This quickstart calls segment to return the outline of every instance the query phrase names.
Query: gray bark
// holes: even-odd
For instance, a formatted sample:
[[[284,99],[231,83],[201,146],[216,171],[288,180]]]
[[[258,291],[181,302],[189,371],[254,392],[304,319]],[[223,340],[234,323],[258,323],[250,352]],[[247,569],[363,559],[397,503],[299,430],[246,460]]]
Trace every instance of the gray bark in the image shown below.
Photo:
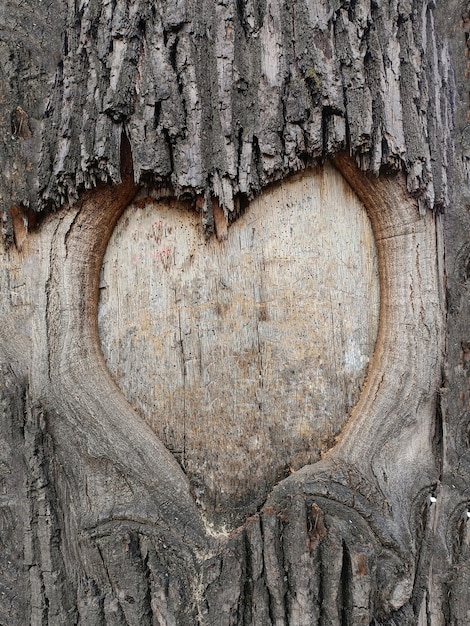
[[[11,2],[0,7],[0,199],[3,210],[1,368],[1,495],[0,624],[70,624],[261,624],[467,624],[470,570],[468,506],[469,342],[469,171],[465,51],[470,19],[465,3],[454,1],[450,8],[422,0],[379,3],[362,1],[150,2],[144,0]],[[207,233],[235,221],[247,202],[271,183],[330,158],[368,210],[379,255],[381,293],[379,337],[366,384],[337,442],[319,462],[305,467],[274,487],[263,507],[229,534],[213,534],[193,499],[190,483],[176,461],[127,401],[107,371],[99,343],[96,320],[101,262],[115,224],[138,191],[186,198],[198,210]]]
[[[7,209],[13,201],[36,210],[61,206],[100,180],[119,182],[120,139],[124,130],[131,142],[136,182],[170,184],[176,195],[212,194],[232,217],[244,196],[250,198],[267,184],[347,146],[363,168],[377,173],[381,167],[406,170],[408,189],[428,206],[445,205],[448,199],[446,171],[452,115],[449,104],[450,70],[446,47],[436,38],[433,13],[426,1],[374,3],[366,2],[163,2],[156,4],[143,0],[104,3],[92,0],[79,5],[56,2],[32,3],[29,10],[21,3],[10,3],[3,9],[4,121],[3,127],[2,200]]]

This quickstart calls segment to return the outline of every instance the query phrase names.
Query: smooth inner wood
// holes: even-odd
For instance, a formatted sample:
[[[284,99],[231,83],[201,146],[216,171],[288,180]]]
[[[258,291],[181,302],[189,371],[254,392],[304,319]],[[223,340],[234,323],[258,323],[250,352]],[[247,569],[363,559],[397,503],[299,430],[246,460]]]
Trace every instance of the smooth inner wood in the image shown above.
[[[229,227],[226,240],[205,239],[198,215],[169,202],[151,202],[143,209],[131,206],[120,220],[109,243],[102,269],[99,314],[100,336],[107,363],[121,389],[183,466],[203,507],[217,511],[227,503],[256,507],[273,485],[290,472],[315,461],[331,446],[359,397],[377,335],[379,300],[377,258],[371,226],[364,207],[338,172],[328,165],[321,170],[310,170],[266,191],[249,206],[245,214]]]

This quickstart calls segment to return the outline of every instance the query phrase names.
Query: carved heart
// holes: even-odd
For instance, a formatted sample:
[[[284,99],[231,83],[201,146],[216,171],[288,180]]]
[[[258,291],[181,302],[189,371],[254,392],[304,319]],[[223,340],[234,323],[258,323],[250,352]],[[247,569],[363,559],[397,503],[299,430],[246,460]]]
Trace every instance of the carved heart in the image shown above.
[[[321,452],[329,448],[359,396],[377,335],[379,299],[379,285],[375,247],[371,227],[364,208],[342,177],[329,165],[319,171],[308,171],[272,188],[250,204],[244,215],[229,227],[226,240],[206,239],[201,231],[200,216],[166,202],[151,202],[143,209],[131,206],[120,220],[111,239],[103,264],[99,313],[100,336],[108,366],[122,390],[180,462],[190,478],[198,501],[216,518],[229,508],[241,518],[259,506],[272,486],[292,470],[319,459]]]

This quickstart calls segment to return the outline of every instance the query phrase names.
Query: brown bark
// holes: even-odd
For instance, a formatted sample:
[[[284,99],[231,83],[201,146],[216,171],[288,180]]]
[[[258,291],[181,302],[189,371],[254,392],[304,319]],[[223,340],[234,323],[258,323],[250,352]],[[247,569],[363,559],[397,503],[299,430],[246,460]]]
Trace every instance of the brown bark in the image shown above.
[[[0,622],[40,624],[464,624],[468,621],[468,336],[467,102],[463,94],[465,44],[458,18],[469,18],[462,3],[452,2],[453,15],[422,0],[397,3],[343,2],[109,2],[87,1],[77,4],[12,2],[0,9],[0,63],[2,67],[0,113],[0,197],[5,209],[2,256],[1,399],[2,554],[0,558]],[[318,462],[304,467],[274,487],[262,508],[230,533],[214,533],[195,503],[189,481],[174,458],[127,401],[107,370],[98,339],[97,312],[101,263],[114,226],[139,189],[188,199],[198,210],[207,233],[215,227],[221,239],[250,199],[272,182],[329,157],[368,210],[378,252],[381,290],[379,332],[367,381],[336,444]],[[453,70],[457,78],[457,135],[453,135]],[[457,139],[454,163],[449,168],[453,138]],[[448,353],[443,360],[446,316]]]

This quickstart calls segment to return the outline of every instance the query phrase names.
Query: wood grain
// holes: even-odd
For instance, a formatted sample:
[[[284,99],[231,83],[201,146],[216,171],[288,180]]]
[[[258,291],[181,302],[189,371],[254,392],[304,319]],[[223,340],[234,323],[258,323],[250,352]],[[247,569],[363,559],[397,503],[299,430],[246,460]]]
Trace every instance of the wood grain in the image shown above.
[[[143,338],[161,349],[152,359],[154,381],[159,361],[177,372],[167,383],[177,389],[173,395],[184,406],[186,385],[191,391],[187,406],[201,400],[205,371],[214,376],[225,398],[233,399],[233,387],[240,384],[258,419],[229,423],[237,404],[220,403],[209,415],[206,441],[216,437],[216,453],[231,452],[251,468],[251,474],[233,478],[233,465],[221,463],[220,477],[236,487],[226,516],[222,500],[212,504],[190,474],[190,463],[218,460],[213,447],[184,458],[186,475],[155,432],[160,422],[145,423],[109,375],[98,338],[98,299],[110,290],[101,265],[114,228],[137,191],[124,141],[122,185],[103,185],[84,195],[76,207],[47,216],[38,230],[23,236],[21,249],[4,250],[6,263],[14,269],[30,334],[28,380],[28,468],[37,475],[45,499],[37,525],[31,508],[32,557],[41,564],[28,572],[35,620],[48,612],[59,625],[69,610],[78,612],[83,623],[149,623],[161,596],[168,616],[183,615],[177,623],[193,625],[195,606],[207,624],[221,624],[220,602],[226,597],[222,623],[243,623],[243,615],[274,615],[280,624],[301,616],[314,621],[320,609],[335,624],[348,606],[359,623],[370,623],[372,616],[408,610],[421,564],[422,527],[428,495],[438,478],[433,437],[443,343],[443,257],[440,216],[428,211],[421,215],[417,201],[408,195],[404,176],[373,177],[362,174],[346,154],[335,159],[335,164],[356,193],[331,168],[289,181],[272,190],[227,229],[227,237],[205,239],[194,214],[160,202],[161,220],[141,221],[125,247],[131,222],[120,229],[123,254],[116,261],[116,272],[124,276],[125,265],[139,269],[150,251],[153,278],[144,285],[138,273],[125,279],[137,297],[127,297],[134,323],[143,300],[156,304],[163,293],[173,307],[175,283],[182,315],[170,311],[170,345],[144,310]],[[340,438],[319,461],[308,464],[273,486],[259,515],[244,518],[258,503],[269,479],[258,480],[274,447],[271,433],[286,430],[281,411],[262,413],[258,403],[260,386],[250,372],[259,371],[262,354],[268,379],[277,366],[266,348],[274,328],[282,337],[279,374],[294,353],[304,354],[306,372],[310,354],[301,339],[316,330],[342,326],[326,324],[321,307],[314,315],[289,288],[311,263],[313,245],[323,241],[326,275],[319,272],[316,298],[324,287],[353,296],[371,262],[367,257],[358,263],[358,279],[336,284],[329,262],[360,257],[364,250],[351,234],[366,217],[357,197],[363,200],[375,241],[380,280],[379,330],[367,378],[347,421],[344,414]],[[193,348],[189,312],[195,313],[195,331],[210,327],[220,335],[195,355],[221,356],[221,368],[199,368],[197,358],[183,359],[183,347]],[[267,447],[244,459],[239,452],[245,424],[251,432],[269,421]],[[299,390],[309,395],[303,379],[292,397],[281,374],[273,380],[286,392],[275,396],[295,428]],[[323,210],[325,231],[340,234],[340,223],[347,222],[345,245],[314,230]],[[207,515],[217,522],[241,523],[236,530],[215,535]],[[191,412],[183,413],[183,426],[196,443],[203,419],[191,428]],[[252,479],[258,491],[249,503],[248,489],[237,502],[236,488]],[[280,436],[280,449],[289,463],[293,456],[290,438]],[[260,229],[261,255],[252,228],[265,216],[268,223]],[[349,207],[355,203],[361,217],[353,229]],[[250,336],[250,354],[243,364],[238,356]],[[232,427],[224,441],[213,424]],[[218,294],[215,300],[203,295],[206,282]],[[335,199],[333,217],[326,210],[329,191]],[[16,340],[2,331],[2,341],[12,350]],[[237,338],[226,352],[219,350],[229,336]],[[164,571],[176,586],[156,582]],[[61,592],[53,584],[54,577],[68,582]],[[136,209],[133,215],[145,218],[150,209]],[[7,316],[15,301],[1,303]],[[243,313],[251,310],[244,335]],[[137,342],[125,355],[143,350]],[[54,562],[52,577],[45,569],[49,560]],[[352,320],[362,318],[351,304]],[[334,348],[337,335],[325,338]],[[229,290],[220,288],[220,274]],[[158,319],[163,320],[164,298]],[[305,256],[308,265],[296,265]],[[8,286],[8,272],[1,279]]]
[[[365,209],[338,173],[330,165],[321,170],[309,170],[271,189],[250,204],[243,216],[229,227],[226,240],[204,237],[200,216],[173,202],[147,202],[144,209],[131,205],[120,220],[108,246],[101,274],[99,318],[100,336],[107,363],[122,391],[176,457],[188,474],[200,504],[210,511],[254,512],[271,487],[284,476],[317,459],[332,445],[359,396],[376,339],[378,323],[378,267],[372,231]]]

